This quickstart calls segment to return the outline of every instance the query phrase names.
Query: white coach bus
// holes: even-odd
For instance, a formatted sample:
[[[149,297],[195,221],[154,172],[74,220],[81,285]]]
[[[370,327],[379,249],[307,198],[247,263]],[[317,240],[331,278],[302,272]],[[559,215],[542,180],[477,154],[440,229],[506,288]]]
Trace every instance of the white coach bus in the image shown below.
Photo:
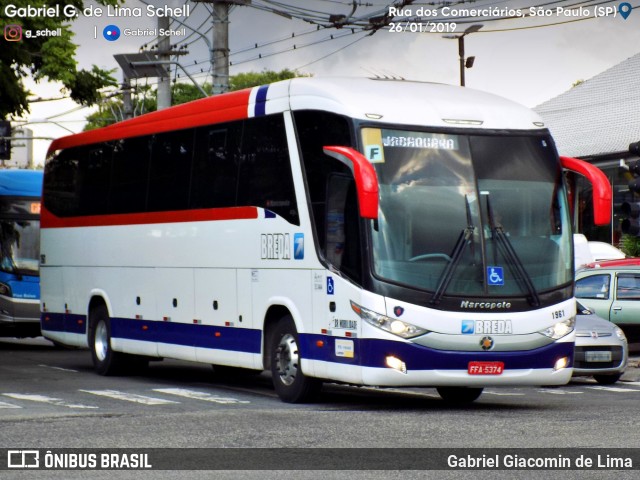
[[[493,95],[446,85],[391,80],[300,78],[195,101],[96,130],[59,139],[52,144],[45,169],[41,226],[42,331],[47,338],[71,346],[89,347],[98,374],[117,374],[156,358],[174,358],[234,368],[271,371],[276,392],[286,402],[308,401],[325,380],[358,385],[436,387],[443,399],[465,403],[477,399],[485,386],[562,385],[571,378],[574,341],[573,249],[569,207],[562,167],[583,172],[594,182],[596,221],[607,224],[611,200],[606,177],[581,161],[559,157],[548,131],[532,111]]]

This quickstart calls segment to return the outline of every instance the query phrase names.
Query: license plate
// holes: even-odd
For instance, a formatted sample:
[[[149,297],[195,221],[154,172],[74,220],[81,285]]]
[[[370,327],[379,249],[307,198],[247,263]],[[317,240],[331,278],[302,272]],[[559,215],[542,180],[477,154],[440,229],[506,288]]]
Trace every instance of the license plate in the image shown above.
[[[493,362],[473,361],[468,363],[468,374],[473,375],[499,375],[503,373],[504,369],[504,362]]]
[[[612,353],[607,351],[585,351],[585,362],[612,362]]]

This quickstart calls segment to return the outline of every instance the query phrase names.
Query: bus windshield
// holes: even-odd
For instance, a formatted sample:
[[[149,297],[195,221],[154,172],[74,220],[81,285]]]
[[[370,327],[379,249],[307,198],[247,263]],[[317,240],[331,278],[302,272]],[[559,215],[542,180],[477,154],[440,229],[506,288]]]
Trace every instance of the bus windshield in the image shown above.
[[[362,129],[364,152],[377,170],[380,193],[379,221],[371,223],[374,274],[380,279],[412,288],[433,292],[430,303],[437,303],[443,295],[460,295],[481,297],[526,296],[536,303],[538,293],[563,286],[572,281],[572,259],[571,228],[560,166],[550,139],[542,135],[472,135],[371,128]]]
[[[11,274],[39,276],[39,220],[0,220],[0,270]]]

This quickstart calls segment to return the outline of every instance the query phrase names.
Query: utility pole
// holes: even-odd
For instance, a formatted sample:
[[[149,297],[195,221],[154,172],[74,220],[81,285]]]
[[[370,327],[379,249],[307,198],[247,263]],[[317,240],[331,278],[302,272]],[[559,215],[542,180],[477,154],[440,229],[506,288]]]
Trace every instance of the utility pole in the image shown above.
[[[169,74],[159,77],[159,81],[157,91],[157,111],[171,106],[171,87]],[[170,37],[167,35],[161,37],[160,35],[157,46],[157,53],[160,65],[161,63],[170,61],[171,51]],[[170,30],[170,18],[167,16],[159,16],[157,24],[158,26],[158,32]]]
[[[226,93],[229,88],[229,14],[231,5],[237,5],[246,6],[251,4],[251,0],[194,0],[192,1],[212,4],[213,11],[212,15],[213,37],[211,56],[213,76],[212,94]]]
[[[229,16],[230,4],[225,0],[213,0],[213,16],[212,20],[213,26],[213,86],[213,95],[228,92],[229,84]]]

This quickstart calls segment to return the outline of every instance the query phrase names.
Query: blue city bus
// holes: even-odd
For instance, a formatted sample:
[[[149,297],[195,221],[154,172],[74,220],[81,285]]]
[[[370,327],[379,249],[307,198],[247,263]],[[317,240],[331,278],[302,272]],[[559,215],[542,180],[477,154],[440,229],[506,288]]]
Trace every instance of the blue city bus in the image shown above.
[[[0,336],[9,337],[23,337],[40,335],[39,319],[40,315],[39,253],[40,249],[40,205],[43,175],[42,171],[24,170],[0,170]]]

